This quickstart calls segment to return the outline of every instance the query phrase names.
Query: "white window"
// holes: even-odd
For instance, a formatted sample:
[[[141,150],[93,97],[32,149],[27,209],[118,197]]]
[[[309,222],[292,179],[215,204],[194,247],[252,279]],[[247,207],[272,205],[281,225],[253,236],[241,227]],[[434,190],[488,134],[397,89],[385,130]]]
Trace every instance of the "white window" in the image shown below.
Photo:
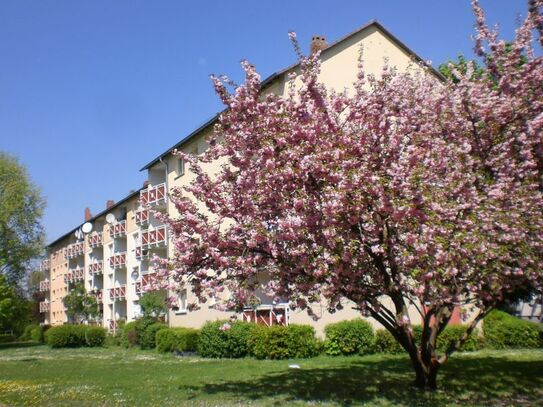
[[[187,312],[187,290],[185,289],[178,293],[177,300],[177,308],[176,313],[179,314],[186,314]]]
[[[180,176],[185,174],[185,161],[183,158],[179,158],[178,162],[178,166],[177,170],[178,176]]]

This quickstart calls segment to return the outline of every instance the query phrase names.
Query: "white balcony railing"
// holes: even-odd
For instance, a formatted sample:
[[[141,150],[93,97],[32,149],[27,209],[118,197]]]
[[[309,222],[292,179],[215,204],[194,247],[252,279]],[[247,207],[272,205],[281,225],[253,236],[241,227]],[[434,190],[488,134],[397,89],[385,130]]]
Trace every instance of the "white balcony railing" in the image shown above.
[[[78,257],[83,255],[84,253],[84,243],[82,242],[77,242],[79,243],[74,243],[67,246],[65,250],[65,259],[70,259]]]
[[[166,202],[166,183],[162,183],[155,186],[149,186],[145,189],[140,192],[140,203],[145,206],[149,205],[150,206],[160,205]]]
[[[166,243],[166,229],[165,225],[160,227],[152,230],[147,230],[142,232],[141,237],[141,248],[147,248],[164,246]]]
[[[141,276],[139,280],[135,282],[135,291],[137,295],[141,295],[144,291],[148,291],[150,288],[150,286],[156,282],[156,274],[154,273],[149,273]]]
[[[125,220],[118,222],[113,225],[110,226],[110,236],[113,238],[117,238],[121,237],[126,236],[126,220]]]
[[[101,247],[103,244],[103,236],[102,232],[92,232],[88,237],[88,242],[90,247],[93,248]]]
[[[42,280],[44,281],[40,281],[39,286],[39,290],[43,292],[44,291],[49,291],[50,289],[50,281],[48,280]]]
[[[47,301],[43,301],[39,303],[39,307],[40,313],[50,312],[50,303]]]
[[[89,275],[98,275],[103,273],[103,261],[97,261],[90,263],[88,266],[88,271]]]
[[[44,259],[40,264],[39,269],[41,272],[45,272],[49,270],[50,270],[50,260],[48,259]]]
[[[141,209],[135,212],[135,223],[140,226],[144,226],[148,224],[149,222],[149,210],[147,209]]]
[[[125,299],[126,295],[126,285],[121,285],[121,286],[109,289],[109,296],[111,301]]]
[[[114,269],[121,268],[126,266],[126,252],[121,252],[123,253],[117,253],[109,257],[109,263],[110,267]]]

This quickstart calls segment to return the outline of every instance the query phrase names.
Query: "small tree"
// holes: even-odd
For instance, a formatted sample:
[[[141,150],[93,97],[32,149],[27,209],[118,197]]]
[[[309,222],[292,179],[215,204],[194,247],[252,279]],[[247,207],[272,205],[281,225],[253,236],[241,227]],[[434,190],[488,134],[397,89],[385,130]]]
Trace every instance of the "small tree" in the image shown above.
[[[8,331],[14,332],[17,336],[21,333],[24,327],[30,320],[30,304],[24,297],[19,286],[12,283],[9,283],[5,275],[0,274],[0,333]]]
[[[99,309],[97,301],[95,297],[87,293],[83,284],[78,282],[70,292],[70,293],[63,298],[63,303],[66,308],[66,314],[71,320],[77,323],[81,323],[85,321],[94,321],[99,315]]]
[[[159,292],[155,291],[150,291],[143,294],[140,298],[139,303],[141,307],[144,319],[150,317],[157,318],[167,310],[165,296]]]
[[[173,259],[158,261],[159,275],[165,288],[180,290],[188,283],[200,302],[229,293],[225,307],[242,308],[251,294],[262,287],[270,296],[289,299],[292,307],[305,308],[311,314],[311,304],[327,301],[330,312],[342,309],[347,298],[359,311],[378,320],[409,354],[419,388],[436,388],[438,370],[466,340],[478,322],[517,286],[541,290],[543,279],[543,58],[535,56],[531,45],[533,29],[541,45],[543,32],[542,1],[531,1],[528,16],[509,45],[488,29],[477,1],[472,1],[477,23],[475,50],[485,65],[482,75],[473,75],[475,67],[469,62],[463,72],[452,67],[455,81],[440,81],[423,67],[400,74],[385,64],[380,78],[365,76],[362,62],[352,93],[331,93],[318,82],[319,57],[301,58],[300,88],[291,83],[287,97],[260,94],[261,82],[252,65],[243,62],[247,80],[231,94],[223,81],[213,77],[215,88],[228,109],[221,116],[209,149],[199,159],[181,153],[196,176],[191,185],[170,194],[180,216],[175,218],[161,217],[168,223],[176,253]],[[436,348],[437,339],[448,323],[456,306],[473,314],[466,333],[439,354]],[[417,311],[422,322],[422,338],[416,342],[409,307]],[[218,160],[224,164],[217,174],[207,174],[199,164]],[[265,285],[258,280],[265,271],[269,281]]]

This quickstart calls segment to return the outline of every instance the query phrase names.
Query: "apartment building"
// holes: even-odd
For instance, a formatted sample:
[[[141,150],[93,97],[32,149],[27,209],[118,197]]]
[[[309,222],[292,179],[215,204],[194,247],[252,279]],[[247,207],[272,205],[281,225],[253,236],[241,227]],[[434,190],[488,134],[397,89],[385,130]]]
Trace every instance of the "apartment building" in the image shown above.
[[[49,258],[44,260],[43,268],[49,272],[43,288],[48,292],[48,300],[42,304],[48,323],[59,324],[68,321],[62,306],[62,298],[70,289],[74,281],[85,281],[86,288],[100,297],[103,305],[103,325],[113,330],[120,319],[131,321],[139,315],[138,299],[142,289],[152,278],[153,270],[148,258],[154,253],[161,256],[174,256],[173,247],[168,240],[167,229],[152,217],[149,208],[156,207],[174,216],[176,210],[167,195],[172,188],[186,186],[194,178],[183,161],[171,153],[176,149],[191,154],[200,155],[208,147],[206,140],[213,130],[217,115],[143,167],[148,179],[144,188],[131,194],[96,216],[86,219],[94,231],[75,237],[76,228],[49,245]],[[356,80],[359,55],[363,48],[363,63],[367,74],[379,75],[385,59],[399,70],[420,69],[421,58],[377,22],[373,21],[329,45],[319,36],[312,38],[311,51],[321,50],[322,65],[319,80],[329,88],[341,91],[350,89]],[[320,334],[325,325],[331,322],[359,317],[359,313],[347,305],[343,311],[332,314],[328,313],[326,306],[317,304],[314,309],[320,318],[316,323],[304,311],[290,310],[286,299],[281,303],[274,303],[271,298],[260,295],[260,304],[246,309],[238,318],[267,325],[297,323],[312,324]],[[179,294],[177,307],[169,311],[167,318],[169,325],[176,326],[198,327],[209,320],[227,318],[234,313],[215,310],[212,302],[205,304],[198,311],[188,311],[185,304],[192,299],[190,290]],[[299,65],[295,64],[270,76],[262,84],[262,93],[286,94],[289,73],[299,73]],[[210,163],[204,169],[212,173],[218,170],[219,163]],[[452,321],[460,321],[457,314]],[[431,70],[438,78],[440,73]],[[415,322],[418,317],[413,313]]]

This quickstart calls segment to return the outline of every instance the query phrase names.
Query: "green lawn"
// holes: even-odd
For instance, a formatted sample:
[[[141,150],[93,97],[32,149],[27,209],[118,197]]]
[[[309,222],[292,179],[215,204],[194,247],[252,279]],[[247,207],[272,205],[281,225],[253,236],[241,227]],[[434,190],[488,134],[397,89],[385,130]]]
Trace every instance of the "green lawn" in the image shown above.
[[[488,405],[499,406],[541,405],[543,398],[543,350],[487,351],[459,354],[444,368],[440,377],[442,389],[434,393],[421,394],[411,386],[412,374],[407,358],[403,356],[327,357],[293,361],[221,360],[207,360],[194,357],[178,358],[150,351],[128,350],[116,348],[93,349],[53,350],[43,346],[0,349],[0,405],[77,406],[153,405],[160,406],[185,405],[207,406],[242,405],[343,405],[407,406]],[[298,363],[301,369],[289,369],[288,364]]]

